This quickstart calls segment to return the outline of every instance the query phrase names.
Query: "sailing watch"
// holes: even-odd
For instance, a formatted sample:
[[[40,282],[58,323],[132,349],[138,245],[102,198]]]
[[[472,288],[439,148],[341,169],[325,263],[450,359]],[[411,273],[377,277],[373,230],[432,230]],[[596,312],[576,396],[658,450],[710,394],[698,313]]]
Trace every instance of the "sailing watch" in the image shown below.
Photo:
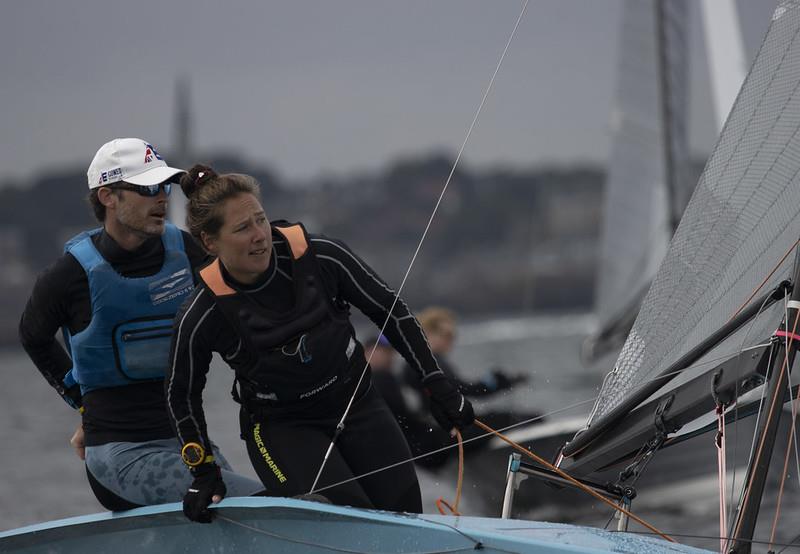
[[[188,466],[193,468],[198,466],[203,463],[213,462],[213,455],[206,455],[205,450],[202,445],[196,442],[189,442],[184,445],[181,451],[181,456],[184,463]]]

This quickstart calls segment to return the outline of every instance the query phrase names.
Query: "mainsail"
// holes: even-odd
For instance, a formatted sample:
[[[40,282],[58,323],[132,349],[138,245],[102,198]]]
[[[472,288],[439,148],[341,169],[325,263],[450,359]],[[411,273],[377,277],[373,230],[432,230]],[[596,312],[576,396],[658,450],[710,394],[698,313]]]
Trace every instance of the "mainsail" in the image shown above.
[[[594,359],[606,351],[620,347],[631,326],[643,297],[662,259],[691,191],[686,175],[687,157],[688,4],[684,1],[668,2],[661,0],[627,0],[623,10],[616,104],[612,117],[613,141],[604,201],[604,216],[596,292],[595,310],[598,318],[598,329],[585,345],[586,358]]]
[[[723,340],[686,370],[675,364],[733,318],[758,293],[769,291],[792,275],[795,245],[800,237],[800,0],[786,0],[777,8],[768,31],[657,274],[612,371],[604,383],[586,430],[564,448],[564,455],[590,455],[592,441],[626,415],[655,378],[666,381],[665,372],[684,370],[665,386],[671,388],[715,367],[715,363],[766,341],[774,333],[784,314],[783,301],[762,310],[746,325]]]

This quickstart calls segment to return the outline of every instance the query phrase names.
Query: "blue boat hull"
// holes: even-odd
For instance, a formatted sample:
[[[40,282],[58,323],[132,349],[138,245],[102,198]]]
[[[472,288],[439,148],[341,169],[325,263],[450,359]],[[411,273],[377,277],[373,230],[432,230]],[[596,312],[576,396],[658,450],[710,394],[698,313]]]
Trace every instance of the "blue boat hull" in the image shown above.
[[[169,504],[126,511],[71,518],[0,533],[0,553],[39,553],[112,552],[116,554],[157,552],[218,553],[280,552],[285,553],[345,552],[352,553],[402,553],[465,552],[478,549],[486,553],[590,553],[609,552],[647,554],[709,552],[643,536],[561,524],[484,518],[401,514],[357,509],[282,498],[251,498],[227,498],[215,508],[217,516],[211,525],[191,523],[182,514],[180,504]]]

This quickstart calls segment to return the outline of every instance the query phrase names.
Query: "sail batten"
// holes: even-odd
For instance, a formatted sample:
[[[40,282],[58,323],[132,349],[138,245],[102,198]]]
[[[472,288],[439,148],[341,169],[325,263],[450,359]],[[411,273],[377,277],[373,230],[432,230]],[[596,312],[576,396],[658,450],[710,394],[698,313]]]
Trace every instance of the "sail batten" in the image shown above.
[[[590,426],[599,427],[637,389],[660,374],[731,319],[743,302],[753,293],[800,236],[800,1],[788,0],[781,3],[712,154],[618,358],[615,369],[601,391]],[[763,341],[779,325],[783,308],[780,303],[759,314],[755,320],[721,342],[706,357],[730,354]],[[792,273],[793,257],[789,255],[763,284],[762,291],[769,291]]]

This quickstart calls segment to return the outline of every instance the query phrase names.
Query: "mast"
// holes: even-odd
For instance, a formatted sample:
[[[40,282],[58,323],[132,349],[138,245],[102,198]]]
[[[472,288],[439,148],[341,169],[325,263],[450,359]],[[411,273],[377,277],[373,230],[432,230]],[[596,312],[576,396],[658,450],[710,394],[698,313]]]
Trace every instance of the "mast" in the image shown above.
[[[778,330],[789,334],[788,338],[779,341],[768,380],[764,416],[760,421],[757,431],[757,450],[748,468],[745,484],[745,491],[738,509],[732,539],[733,543],[728,552],[732,554],[750,554],[751,544],[760,506],[778,427],[782,413],[783,400],[787,390],[788,380],[799,342],[791,336],[800,330],[796,324],[800,313],[800,286],[794,286],[788,304],[786,319]],[[800,253],[796,253],[793,283],[800,283]],[[792,347],[787,353],[785,347],[788,339]]]
[[[674,38],[678,36],[686,36],[685,22],[686,18],[686,5],[667,7],[667,0],[657,0],[655,5],[656,27],[658,35],[658,56],[657,60],[660,98],[662,136],[664,152],[664,182],[667,200],[666,205],[670,239],[678,225],[687,199],[682,194],[684,186],[682,171],[675,165],[678,160],[682,168],[686,162],[686,152],[675,151],[686,142],[684,122],[676,117],[675,104],[686,105],[686,78],[684,65],[684,74],[674,75],[667,55],[677,55],[677,45],[671,44],[670,35]],[[668,12],[668,9],[681,11],[677,14]],[[685,51],[680,50],[681,57],[685,57]],[[681,77],[682,83],[678,83],[677,77]]]

